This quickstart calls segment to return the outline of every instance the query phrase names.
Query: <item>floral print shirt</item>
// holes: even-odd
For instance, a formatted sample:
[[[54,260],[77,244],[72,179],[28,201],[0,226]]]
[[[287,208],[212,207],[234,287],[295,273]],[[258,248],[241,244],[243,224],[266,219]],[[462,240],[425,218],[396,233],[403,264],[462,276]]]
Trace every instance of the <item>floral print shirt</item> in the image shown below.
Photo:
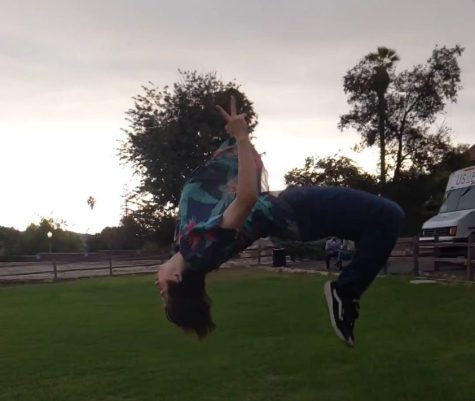
[[[179,218],[175,233],[175,249],[179,250],[187,263],[187,268],[206,272],[217,268],[223,263],[250,245],[260,237],[272,236],[284,239],[298,239],[298,229],[294,217],[292,209],[284,202],[266,192],[262,192],[262,183],[259,190],[260,195],[253,209],[242,226],[239,230],[221,228],[220,224],[223,213],[236,196],[238,169],[237,145],[232,137],[225,141],[213,155],[209,161],[195,170],[183,188],[179,204]],[[259,154],[254,150],[259,179],[263,176],[263,166]]]

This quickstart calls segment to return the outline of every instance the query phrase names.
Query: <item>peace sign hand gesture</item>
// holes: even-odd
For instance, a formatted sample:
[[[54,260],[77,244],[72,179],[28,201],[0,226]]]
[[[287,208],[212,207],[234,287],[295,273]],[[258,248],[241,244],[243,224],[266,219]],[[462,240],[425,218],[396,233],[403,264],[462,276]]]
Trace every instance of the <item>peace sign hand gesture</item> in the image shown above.
[[[230,114],[227,113],[220,105],[215,106],[223,118],[227,123],[225,127],[226,132],[232,136],[238,141],[244,139],[248,139],[249,135],[249,128],[245,118],[247,114],[243,113],[238,115],[236,111],[236,102],[235,97],[231,94],[230,103]]]

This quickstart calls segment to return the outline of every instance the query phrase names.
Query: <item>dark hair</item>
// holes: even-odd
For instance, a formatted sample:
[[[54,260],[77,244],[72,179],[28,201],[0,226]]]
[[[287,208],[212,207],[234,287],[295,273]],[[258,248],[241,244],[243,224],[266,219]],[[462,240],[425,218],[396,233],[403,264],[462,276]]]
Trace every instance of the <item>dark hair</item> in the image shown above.
[[[168,320],[182,329],[185,333],[195,333],[200,340],[205,338],[215,327],[211,317],[210,311],[211,301],[205,290],[205,274],[201,272],[192,271],[186,268],[182,274],[182,279],[180,283],[169,282],[168,291],[168,301],[165,307],[165,312]]]

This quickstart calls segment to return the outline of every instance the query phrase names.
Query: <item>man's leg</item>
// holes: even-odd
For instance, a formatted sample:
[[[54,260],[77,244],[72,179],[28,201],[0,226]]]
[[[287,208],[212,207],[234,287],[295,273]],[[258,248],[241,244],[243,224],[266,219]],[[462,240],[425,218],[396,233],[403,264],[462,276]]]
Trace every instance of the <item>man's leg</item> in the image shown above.
[[[337,256],[337,260],[336,264],[340,272],[342,269],[342,258],[343,250],[339,250]]]
[[[367,217],[368,225],[362,227],[359,238],[355,239],[355,253],[351,262],[340,275],[336,283],[338,287],[355,298],[359,298],[369,286],[379,272],[385,264],[394,246],[400,232],[404,218],[404,214],[398,205],[383,198],[379,198],[379,210],[376,214],[369,213]]]
[[[331,254],[328,252],[326,252],[325,256],[326,268],[329,272],[330,270],[330,264]]]
[[[353,301],[358,299],[368,287],[385,263],[394,245],[400,231],[404,218],[404,214],[401,208],[392,201],[361,191],[346,188],[324,187],[305,187],[301,188],[293,188],[282,193],[281,198],[289,204],[294,211],[301,235],[303,241],[309,241],[328,236],[334,236],[355,241],[356,251],[352,261],[343,271],[336,282],[325,284],[325,296],[328,304],[333,326],[339,338],[351,346],[354,342],[353,331],[354,322],[358,315],[357,310],[358,305]]]
[[[377,213],[367,213],[367,225],[362,228],[359,238],[355,239],[356,251],[352,261],[342,272],[335,282],[326,282],[324,289],[324,294],[328,306],[331,322],[337,336],[349,346],[353,346],[355,341],[354,334],[354,325],[359,313],[358,299],[370,285],[387,260],[396,241],[403,223],[404,215],[399,206],[385,199],[380,198],[372,207],[376,208]]]
[[[354,241],[356,250],[352,261],[344,270],[338,280],[338,285],[351,293],[356,298],[360,297],[385,263],[393,247],[401,229],[404,219],[404,212],[397,204],[387,199],[365,192],[348,188],[330,187],[296,187],[284,191],[279,198],[288,203],[294,210],[302,241],[312,241],[329,236],[334,236]]]

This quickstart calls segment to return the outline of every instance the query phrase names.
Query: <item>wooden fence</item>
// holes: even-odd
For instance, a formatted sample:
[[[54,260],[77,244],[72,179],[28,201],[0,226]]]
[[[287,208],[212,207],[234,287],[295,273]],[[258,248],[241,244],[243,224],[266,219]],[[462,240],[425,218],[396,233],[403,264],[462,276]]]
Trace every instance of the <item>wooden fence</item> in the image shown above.
[[[29,257],[22,257],[23,262],[0,262],[0,282],[28,281],[35,279],[53,281],[64,279],[83,277],[126,274],[149,273],[153,272],[156,266],[166,260],[169,256],[166,252],[156,253],[148,253],[136,251],[107,251],[88,255],[78,254],[71,254],[47,253]],[[437,273],[445,266],[457,266],[465,269],[465,279],[474,281],[475,235],[474,232],[466,243],[448,243],[439,241],[421,242],[418,237],[400,238],[397,243],[391,255],[393,259],[403,258],[406,274],[411,272],[415,276],[421,276],[420,265],[421,261],[433,263],[433,272]],[[256,242],[242,253],[235,259],[243,261],[243,265],[272,265],[273,259],[273,253],[275,248],[270,240],[263,239]]]
[[[421,259],[430,259],[433,263],[433,271],[437,273],[444,266],[456,267],[461,267],[465,269],[465,278],[470,281],[474,280],[475,237],[475,236],[473,232],[466,242],[458,242],[460,243],[438,241],[437,237],[434,241],[419,241],[419,237],[405,238],[399,238],[391,257],[410,257],[412,260],[412,273],[416,276],[420,276],[420,265]]]
[[[272,262],[273,251],[275,247],[270,240],[264,239],[260,239],[253,244],[244,251],[240,253],[238,259],[249,260],[251,265],[256,265],[271,264]]]
[[[86,255],[75,253],[47,253],[29,257],[22,257],[25,262],[4,262],[0,263],[0,282],[43,280],[54,281],[63,279],[94,276],[143,273],[154,271],[156,266],[166,260],[168,256],[166,253],[146,253],[134,251],[106,251],[108,252],[92,253]]]
[[[408,267],[402,270],[397,270],[395,274],[404,274],[411,273],[415,276],[421,276],[420,265],[423,261],[425,265],[432,264],[432,271],[436,273],[440,272],[442,267],[461,267],[465,269],[465,280],[474,281],[475,259],[475,233],[472,233],[469,237],[467,242],[453,243],[439,241],[437,240],[428,242],[424,241],[419,241],[419,237],[413,237],[399,238],[393,250],[389,264],[394,264],[399,259],[407,260]],[[272,263],[272,255],[274,247],[270,241],[266,240],[260,240],[242,254],[241,258],[248,259],[250,258],[255,259],[255,264],[259,265]],[[384,268],[384,272],[388,274],[388,263]]]

